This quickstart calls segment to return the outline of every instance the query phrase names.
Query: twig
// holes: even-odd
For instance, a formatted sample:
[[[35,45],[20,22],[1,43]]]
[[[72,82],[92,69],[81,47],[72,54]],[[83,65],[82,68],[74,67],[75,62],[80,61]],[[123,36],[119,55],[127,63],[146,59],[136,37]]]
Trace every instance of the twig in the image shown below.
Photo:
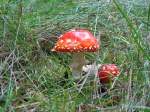
[[[40,102],[33,102],[35,103],[27,104],[23,104],[19,106],[15,107],[15,109],[24,108],[30,106],[40,105]]]

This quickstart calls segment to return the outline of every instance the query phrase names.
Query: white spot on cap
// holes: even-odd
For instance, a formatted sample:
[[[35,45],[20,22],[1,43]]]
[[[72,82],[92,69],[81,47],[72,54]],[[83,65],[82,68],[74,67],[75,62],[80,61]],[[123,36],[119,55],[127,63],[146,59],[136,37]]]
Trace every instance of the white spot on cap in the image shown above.
[[[85,47],[84,47],[85,50],[89,48]]]
[[[75,47],[72,49],[76,50],[78,48]]]
[[[101,68],[104,70],[107,68],[104,66]]]
[[[111,72],[114,74],[116,74],[116,71]]]
[[[71,43],[71,39],[67,39],[66,42],[67,43]]]
[[[64,49],[64,47],[61,47],[61,49]]]
[[[96,44],[95,46],[94,44],[94,48],[97,48]]]
[[[60,35],[59,38],[60,38],[64,35]]]
[[[56,47],[59,47],[61,45],[57,44]]]
[[[65,40],[60,40],[60,43],[63,43],[64,41]]]
[[[115,70],[115,68],[111,66],[110,69],[111,70]]]
[[[92,46],[90,46],[89,48],[91,51],[92,47]]]

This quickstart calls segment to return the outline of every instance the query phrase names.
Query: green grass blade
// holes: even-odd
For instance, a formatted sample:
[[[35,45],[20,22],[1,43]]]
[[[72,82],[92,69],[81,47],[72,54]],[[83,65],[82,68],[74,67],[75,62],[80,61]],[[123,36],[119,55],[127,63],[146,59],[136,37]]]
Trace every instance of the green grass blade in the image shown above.
[[[8,84],[8,89],[6,98],[6,102],[4,108],[4,109],[6,112],[11,104],[11,102],[13,94],[13,89],[12,78],[10,78],[9,85]]]
[[[133,40],[137,46],[138,53],[139,52],[140,52],[144,53],[146,48],[145,49],[145,45],[144,47],[142,43],[143,42],[141,38],[141,36],[138,30],[138,28],[134,27],[132,22],[127,14],[127,12],[123,10],[123,8],[120,3],[116,0],[113,0],[113,2],[117,8],[120,13],[121,13],[123,17],[126,21],[129,28],[132,34],[133,38]],[[144,56],[149,60],[150,60],[150,57],[147,55]]]
[[[149,28],[150,18],[150,5],[149,3],[148,15],[148,20],[147,25],[147,29],[149,32]]]

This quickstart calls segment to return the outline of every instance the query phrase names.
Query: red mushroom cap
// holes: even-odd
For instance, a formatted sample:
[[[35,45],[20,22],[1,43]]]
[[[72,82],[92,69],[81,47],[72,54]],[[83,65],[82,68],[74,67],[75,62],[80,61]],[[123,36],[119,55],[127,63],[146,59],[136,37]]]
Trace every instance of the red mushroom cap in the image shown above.
[[[111,79],[119,75],[120,73],[119,68],[114,64],[105,64],[103,65],[102,65],[98,71],[98,76],[99,78],[101,83],[108,83],[112,80]]]
[[[90,52],[94,52],[98,50],[99,49],[99,45],[97,40],[89,31],[81,29],[74,29],[76,30],[71,30],[60,36],[59,39],[52,50],[52,51],[65,52],[81,52],[85,51]]]

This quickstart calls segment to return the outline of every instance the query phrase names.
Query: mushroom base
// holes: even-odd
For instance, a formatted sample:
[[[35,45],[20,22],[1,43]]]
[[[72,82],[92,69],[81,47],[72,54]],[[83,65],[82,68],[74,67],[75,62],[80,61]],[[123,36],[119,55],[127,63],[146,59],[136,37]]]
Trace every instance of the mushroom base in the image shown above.
[[[75,79],[80,79],[82,75],[82,68],[84,64],[85,66],[86,61],[83,53],[74,53],[73,55],[72,62],[70,66],[72,69],[72,74],[74,79],[77,80]]]

